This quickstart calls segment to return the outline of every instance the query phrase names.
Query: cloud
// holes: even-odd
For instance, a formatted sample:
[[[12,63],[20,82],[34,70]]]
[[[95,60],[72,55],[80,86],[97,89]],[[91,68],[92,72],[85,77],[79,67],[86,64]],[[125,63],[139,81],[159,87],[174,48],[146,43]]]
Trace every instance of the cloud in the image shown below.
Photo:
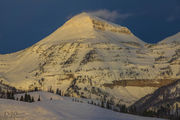
[[[119,20],[124,20],[132,16],[132,14],[126,13],[118,13],[120,12],[113,10],[115,11],[110,11],[106,9],[100,9],[102,10],[91,11],[87,12],[90,14],[101,18],[111,21],[114,21],[118,19]]]

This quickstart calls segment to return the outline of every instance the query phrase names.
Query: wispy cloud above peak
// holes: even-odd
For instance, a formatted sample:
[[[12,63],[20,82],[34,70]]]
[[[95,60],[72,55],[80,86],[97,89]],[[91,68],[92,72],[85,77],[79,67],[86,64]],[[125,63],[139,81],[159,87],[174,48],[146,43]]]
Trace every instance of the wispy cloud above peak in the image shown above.
[[[101,10],[92,11],[88,11],[89,14],[102,18],[110,21],[120,20],[124,20],[132,16],[132,14],[126,13],[120,13],[117,11],[116,10],[112,11],[105,9],[99,9]]]

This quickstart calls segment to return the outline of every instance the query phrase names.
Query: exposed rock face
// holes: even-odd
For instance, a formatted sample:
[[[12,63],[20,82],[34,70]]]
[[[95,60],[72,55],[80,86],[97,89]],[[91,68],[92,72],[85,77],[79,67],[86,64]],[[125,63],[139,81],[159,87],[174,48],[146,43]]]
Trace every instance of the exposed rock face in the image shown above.
[[[114,24],[114,26],[107,23],[108,22],[103,22],[102,20],[92,19],[93,28],[104,31],[106,30],[107,31],[108,30],[112,32],[123,33],[128,34],[132,34],[130,30],[128,28],[124,27],[115,26]]]
[[[44,39],[32,46],[19,52],[5,55],[0,55],[0,79],[5,83],[16,87],[19,89],[33,89],[36,87],[43,90],[47,90],[51,88],[55,90],[58,88],[65,94],[71,96],[103,99],[102,98],[110,99],[116,103],[123,103],[128,105],[133,103],[140,98],[152,92],[159,87],[170,83],[176,80],[180,77],[180,53],[179,55],[180,44],[161,44],[151,45],[142,41],[131,33],[129,29],[106,21],[96,17],[83,13],[76,16],[71,19],[53,33]]]

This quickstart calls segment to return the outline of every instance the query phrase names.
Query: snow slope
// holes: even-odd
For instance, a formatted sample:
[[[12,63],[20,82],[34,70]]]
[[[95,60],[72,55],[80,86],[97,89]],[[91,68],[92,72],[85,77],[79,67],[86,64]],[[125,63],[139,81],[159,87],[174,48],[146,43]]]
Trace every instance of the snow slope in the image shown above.
[[[10,117],[14,117],[17,120],[37,120],[35,119],[42,120],[146,120],[161,120],[156,118],[143,117],[115,112],[92,105],[86,103],[82,103],[72,102],[72,99],[67,97],[61,97],[50,93],[42,92],[36,92],[34,93],[30,93],[31,95],[35,97],[40,95],[42,99],[43,100],[39,102],[29,103],[23,102],[10,100],[0,99],[0,107],[1,109],[0,114],[0,118],[11,119]],[[4,113],[8,113],[9,115],[4,117]],[[50,100],[51,97],[54,100]],[[9,116],[12,115],[12,114],[15,116]],[[14,112],[16,115],[13,114]]]
[[[165,44],[176,43],[180,43],[180,32],[178,32],[178,33],[163,40],[158,43],[160,44]]]

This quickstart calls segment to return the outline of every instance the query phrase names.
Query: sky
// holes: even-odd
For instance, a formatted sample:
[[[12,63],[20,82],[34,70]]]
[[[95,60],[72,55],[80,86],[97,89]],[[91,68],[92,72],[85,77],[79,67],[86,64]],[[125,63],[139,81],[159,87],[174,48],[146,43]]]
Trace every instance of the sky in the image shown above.
[[[180,0],[0,0],[0,54],[4,54],[18,51],[29,47],[37,42],[41,40],[48,35],[64,24],[71,16],[75,15],[84,11],[100,17],[123,26],[127,27],[138,37],[142,40],[148,43],[156,43],[162,40],[167,37],[175,34],[180,31]]]

